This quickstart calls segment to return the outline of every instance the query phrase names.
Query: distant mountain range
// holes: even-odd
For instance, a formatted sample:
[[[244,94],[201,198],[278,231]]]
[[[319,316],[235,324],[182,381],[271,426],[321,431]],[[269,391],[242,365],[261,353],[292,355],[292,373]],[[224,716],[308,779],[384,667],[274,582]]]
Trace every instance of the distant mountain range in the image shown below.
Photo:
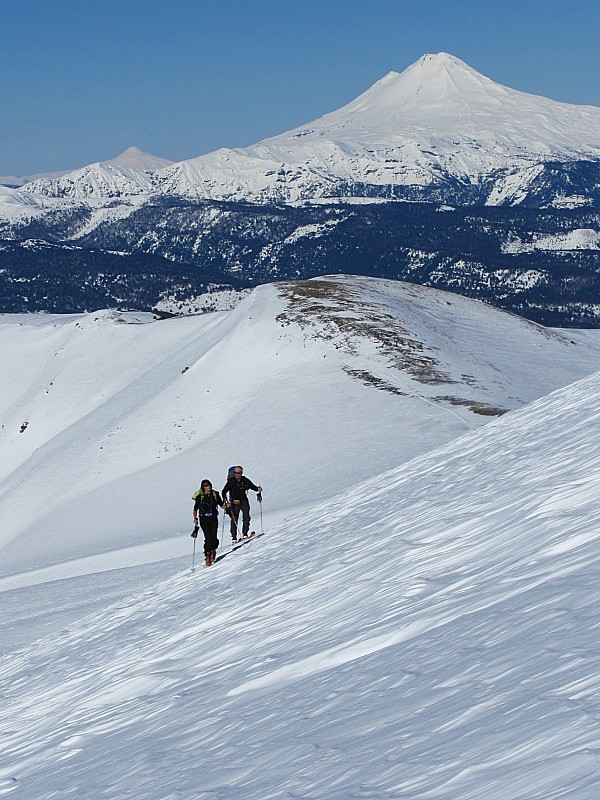
[[[207,274],[226,285],[233,277],[238,284],[350,271],[412,280],[480,297],[540,321],[569,325],[600,326],[600,108],[567,104],[519,92],[495,83],[450,54],[425,55],[402,73],[391,72],[351,103],[311,123],[246,148],[224,149],[174,164],[131,148],[116,159],[57,176],[40,177],[18,188],[0,188],[0,288],[0,308],[41,308],[50,283],[39,248],[26,243],[32,239],[79,250],[78,260],[93,250],[96,265],[99,251],[167,259],[189,276],[190,292],[200,293]],[[169,290],[147,264],[151,293],[120,292],[123,303],[143,307],[165,301]],[[34,249],[39,271],[25,276],[11,266],[25,262]],[[61,308],[62,289],[49,305]]]
[[[143,152],[138,148],[133,146],[128,148],[118,156],[103,163],[113,167],[146,171],[158,170],[175,163],[170,160]],[[74,172],[78,172],[82,170],[62,170],[25,176],[0,176],[0,185],[6,186],[10,188],[16,188],[38,180],[48,180],[57,179]]]

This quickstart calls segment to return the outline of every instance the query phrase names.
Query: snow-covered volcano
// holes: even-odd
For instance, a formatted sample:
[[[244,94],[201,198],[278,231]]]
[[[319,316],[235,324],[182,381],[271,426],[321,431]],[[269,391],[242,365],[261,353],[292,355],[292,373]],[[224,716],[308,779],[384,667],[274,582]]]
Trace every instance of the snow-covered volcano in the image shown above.
[[[501,202],[507,190],[487,184],[523,170],[522,180],[533,180],[546,161],[600,160],[600,108],[571,105],[517,91],[495,83],[449,53],[426,55],[401,73],[391,72],[349,104],[308,124],[246,148],[223,149],[153,172],[151,180],[128,173],[117,176],[104,165],[94,165],[95,177],[89,169],[52,181],[36,181],[27,187],[30,192],[67,197],[101,197],[152,193],[216,199],[291,202],[303,199],[341,196],[404,196],[402,186],[439,191],[486,185],[491,202]]]
[[[22,369],[8,365],[12,401],[1,416],[14,423],[20,409],[31,411],[29,428],[16,436],[4,427],[2,464],[18,462],[15,439],[37,436],[39,448],[0,487],[4,509],[2,564],[23,569],[24,539],[32,571],[0,580],[5,635],[33,627],[50,634],[3,657],[0,669],[0,793],[21,800],[75,797],[157,800],[212,798],[345,800],[355,798],[589,800],[600,790],[598,767],[600,669],[597,618],[599,570],[597,508],[600,461],[595,443],[600,418],[598,373],[476,430],[478,416],[464,407],[436,404],[431,394],[443,389],[417,379],[414,370],[448,371],[444,392],[481,394],[514,405],[581,370],[593,368],[593,349],[466,300],[414,287],[343,278],[299,288],[265,286],[229,315],[146,324],[135,316],[2,319],[0,337]],[[214,473],[241,453],[248,473],[265,484],[266,533],[212,567],[190,574],[189,514],[174,509],[190,503],[192,475]],[[447,443],[406,464],[413,431]],[[343,368],[360,366],[406,394],[358,382]],[[349,292],[365,304],[362,313],[342,302]],[[184,414],[194,415],[195,434],[180,429]],[[466,435],[450,440],[450,414]],[[401,340],[394,360],[389,339]],[[155,558],[163,567],[137,566]],[[164,470],[153,475],[159,453]]]
[[[112,166],[147,171],[152,171],[167,167],[174,163],[171,160],[145,152],[134,146],[131,146],[117,156],[104,162]]]
[[[339,190],[339,185],[426,186],[443,181],[477,182],[485,175],[530,167],[549,160],[600,159],[600,109],[566,104],[516,91],[493,82],[450,54],[425,55],[402,73],[391,72],[351,103],[313,122],[243,150],[224,150],[170,167],[165,173],[165,190],[185,194],[228,190],[233,196],[266,197],[275,191],[282,200],[325,195]]]

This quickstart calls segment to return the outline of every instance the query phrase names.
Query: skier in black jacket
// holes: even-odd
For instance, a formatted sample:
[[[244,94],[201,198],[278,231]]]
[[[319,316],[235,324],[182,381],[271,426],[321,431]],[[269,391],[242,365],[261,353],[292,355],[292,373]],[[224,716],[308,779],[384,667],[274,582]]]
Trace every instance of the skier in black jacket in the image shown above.
[[[210,566],[216,557],[216,551],[219,545],[218,534],[218,507],[225,508],[225,504],[218,492],[212,489],[212,484],[207,478],[201,481],[201,489],[195,496],[195,501],[193,515],[195,527],[191,537],[196,538],[198,531],[198,519],[204,535],[204,550],[206,566]]]
[[[245,539],[248,535],[250,524],[250,507],[247,492],[250,489],[258,493],[262,492],[262,487],[254,484],[250,479],[243,475],[243,468],[235,465],[229,472],[227,481],[222,492],[226,508],[231,517],[231,523],[230,528],[232,541],[236,543],[238,536],[238,519],[241,511],[243,517],[241,534]]]

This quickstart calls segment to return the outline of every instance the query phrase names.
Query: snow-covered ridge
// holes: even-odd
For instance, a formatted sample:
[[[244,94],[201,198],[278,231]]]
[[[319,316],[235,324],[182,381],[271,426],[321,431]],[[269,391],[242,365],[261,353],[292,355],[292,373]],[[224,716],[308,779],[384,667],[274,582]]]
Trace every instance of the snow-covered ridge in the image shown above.
[[[40,220],[55,215],[60,216],[66,207],[64,199],[48,194],[33,194],[23,189],[10,188],[5,186],[0,186],[0,234],[2,238],[12,239],[18,236],[19,227],[27,224],[33,220]],[[80,212],[84,215],[87,210],[79,200],[70,200],[67,207],[76,213]],[[96,201],[103,205],[106,201]]]
[[[51,180],[37,180],[25,185],[22,190],[30,193],[54,197],[63,197],[72,199],[93,198],[116,198],[124,196],[132,196],[151,193],[153,186],[150,174],[144,171],[129,167],[115,166],[105,162],[101,162],[70,173],[63,177]]]
[[[139,148],[131,146],[117,156],[104,162],[97,162],[98,164],[103,163],[113,167],[119,167],[144,171],[157,170],[164,168],[172,164],[171,160],[143,152]],[[14,187],[37,181],[52,181],[60,178],[72,172],[77,172],[82,168],[60,170],[26,176],[0,176],[0,185],[9,184]]]
[[[291,202],[346,194],[369,196],[386,187],[390,198],[394,196],[393,188],[441,186],[453,181],[475,185],[494,176],[510,182],[502,187],[490,187],[490,203],[500,202],[511,191],[510,174],[519,172],[519,185],[545,161],[600,160],[600,108],[571,105],[528,94],[497,84],[446,52],[424,56],[401,73],[391,72],[347,105],[299,128],[264,140],[251,147],[221,150],[144,174],[100,164],[52,181],[37,181],[27,186],[27,191],[63,197],[116,197],[141,194],[161,194],[213,199]]]
[[[59,561],[68,551],[76,558],[164,539],[187,527],[190,486],[206,474],[216,481],[225,463],[259,464],[263,473],[261,480],[284,509],[318,498],[405,461],[600,367],[597,340],[549,330],[477,302],[420,286],[367,278],[337,276],[317,280],[268,285],[255,289],[232,310],[141,325],[112,311],[61,317],[46,315],[0,315],[0,348],[3,353],[3,392],[0,398],[0,554],[0,576]],[[148,498],[161,495],[161,504],[120,501],[126,497]],[[315,462],[315,454],[327,447],[329,461]],[[290,485],[288,470],[304,477]],[[37,547],[43,529],[44,549]],[[231,436],[240,427],[243,437]]]

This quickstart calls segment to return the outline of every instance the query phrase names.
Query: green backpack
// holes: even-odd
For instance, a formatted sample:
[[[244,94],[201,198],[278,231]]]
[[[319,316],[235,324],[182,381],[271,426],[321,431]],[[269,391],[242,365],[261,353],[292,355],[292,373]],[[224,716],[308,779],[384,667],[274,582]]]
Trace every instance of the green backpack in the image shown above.
[[[197,497],[203,493],[201,488],[195,492],[192,496],[192,499],[195,501]],[[214,489],[210,491],[216,503],[217,499],[216,492]]]

